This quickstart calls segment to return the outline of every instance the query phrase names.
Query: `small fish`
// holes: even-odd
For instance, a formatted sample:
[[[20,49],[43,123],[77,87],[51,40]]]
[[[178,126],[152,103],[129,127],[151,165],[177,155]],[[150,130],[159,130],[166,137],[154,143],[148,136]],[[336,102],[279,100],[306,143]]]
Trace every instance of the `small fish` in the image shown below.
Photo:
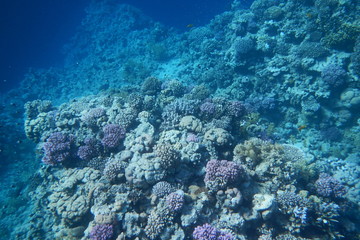
[[[297,131],[300,131],[306,128],[308,126],[304,125],[300,125],[297,129],[299,130]]]
[[[185,26],[188,28],[191,28],[195,26],[193,24],[189,24]]]

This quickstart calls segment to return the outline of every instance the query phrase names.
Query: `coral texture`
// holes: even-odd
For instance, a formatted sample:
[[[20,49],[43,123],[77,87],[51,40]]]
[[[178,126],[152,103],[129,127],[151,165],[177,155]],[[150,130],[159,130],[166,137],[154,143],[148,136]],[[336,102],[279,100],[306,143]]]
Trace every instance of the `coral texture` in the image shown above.
[[[119,146],[121,142],[121,141],[125,136],[125,129],[120,126],[121,125],[113,124],[109,124],[105,126],[104,126],[103,130],[104,136],[101,141],[104,146],[110,148],[115,148]]]
[[[68,135],[60,132],[56,132],[52,134],[51,134],[44,144],[43,148],[44,150],[44,155],[43,160],[42,158],[43,163],[50,165],[55,165],[63,162],[70,159],[73,155],[74,147],[74,139],[72,136],[68,136]]]

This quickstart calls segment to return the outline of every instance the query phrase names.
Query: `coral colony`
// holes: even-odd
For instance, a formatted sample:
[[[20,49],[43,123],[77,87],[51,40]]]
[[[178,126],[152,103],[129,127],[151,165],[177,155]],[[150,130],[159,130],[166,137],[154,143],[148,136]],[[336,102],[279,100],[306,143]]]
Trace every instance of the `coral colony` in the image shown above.
[[[163,240],[167,239],[224,240],[247,239],[360,239],[359,189],[360,111],[360,54],[359,5],[357,1],[301,0],[256,0],[249,9],[242,8],[241,1],[234,1],[230,10],[215,17],[208,25],[190,27],[186,33],[179,33],[147,18],[138,9],[112,1],[92,1],[79,31],[69,45],[64,67],[30,71],[18,91],[20,97],[11,99],[25,106],[25,122],[7,115],[6,127],[17,122],[25,127],[26,138],[37,144],[36,152],[42,161],[30,160],[41,165],[31,179],[28,190],[26,217],[15,218],[15,212],[2,215],[12,229],[3,235],[8,239],[92,239],[96,240],[137,239]],[[15,136],[1,129],[8,142]]]

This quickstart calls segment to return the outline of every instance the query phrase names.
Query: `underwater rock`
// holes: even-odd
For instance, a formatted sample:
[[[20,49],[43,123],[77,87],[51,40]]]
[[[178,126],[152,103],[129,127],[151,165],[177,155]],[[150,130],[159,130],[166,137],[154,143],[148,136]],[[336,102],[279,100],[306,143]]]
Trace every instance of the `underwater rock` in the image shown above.
[[[275,198],[273,195],[265,194],[255,194],[253,197],[253,202],[252,200],[253,206],[253,210],[259,212],[264,220],[266,220],[270,219],[271,215],[274,213],[276,204]]]
[[[242,195],[238,188],[233,188],[225,190],[226,198],[224,201],[224,202],[223,206],[232,209],[236,209],[240,207],[240,205],[243,201],[244,200]]]
[[[360,105],[360,89],[350,88],[343,91],[340,97],[341,101],[341,104],[348,108],[351,108],[356,107]]]

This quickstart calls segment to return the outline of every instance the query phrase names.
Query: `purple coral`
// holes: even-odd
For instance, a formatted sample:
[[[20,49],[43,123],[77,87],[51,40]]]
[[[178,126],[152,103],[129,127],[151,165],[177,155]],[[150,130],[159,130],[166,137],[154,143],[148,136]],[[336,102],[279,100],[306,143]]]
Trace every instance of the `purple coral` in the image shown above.
[[[169,194],[166,198],[166,202],[168,207],[171,211],[180,211],[184,204],[184,192],[180,190]]]
[[[213,240],[217,239],[218,231],[215,227],[213,227],[209,224],[205,224],[201,226],[198,226],[194,229],[193,234],[194,239],[199,240]]]
[[[94,226],[91,231],[89,237],[93,240],[109,240],[113,238],[114,236],[114,230],[113,225],[109,224],[100,224],[95,226]]]
[[[214,103],[210,102],[207,101],[200,105],[200,109],[201,113],[207,116],[210,116],[214,114],[216,109],[216,105]]]
[[[103,117],[106,116],[106,111],[102,108],[92,108],[94,109],[90,109],[84,116],[83,119],[86,124],[90,126],[94,126],[96,125],[98,120]]]
[[[119,146],[121,141],[125,136],[126,131],[125,130],[124,128],[117,124],[107,124],[103,129],[104,136],[101,141],[103,145],[104,146],[108,148],[115,148]]]
[[[239,117],[243,116],[246,113],[246,109],[244,104],[242,102],[238,101],[232,101],[228,102],[226,107],[227,111],[228,116]]]
[[[253,40],[250,38],[246,37],[242,38],[240,37],[235,40],[234,45],[235,52],[238,57],[245,57],[245,54],[249,52],[253,49],[255,45]]]
[[[330,64],[326,66],[321,73],[321,78],[322,78],[324,82],[333,87],[337,87],[341,86],[345,83],[346,79],[346,71],[341,67],[337,65],[333,64]]]
[[[187,138],[186,136],[186,141],[189,142],[199,142],[199,139],[197,135],[193,133],[188,133]]]
[[[83,141],[85,145],[79,147],[78,151],[77,152],[78,157],[83,160],[89,160],[97,156],[99,152],[100,146],[100,144],[98,140],[94,138],[87,138]]]
[[[224,231],[219,230],[207,223],[201,226],[198,226],[194,229],[193,234],[193,238],[196,240],[232,240],[234,239],[233,235]]]
[[[250,97],[246,99],[244,104],[248,112],[264,112],[275,109],[275,100],[273,97],[261,96],[257,96],[253,97]]]
[[[206,183],[210,181],[216,181],[218,180],[226,184],[235,181],[240,175],[240,174],[244,172],[244,169],[239,165],[234,162],[229,161],[225,160],[211,160],[207,163],[206,168],[206,173],[204,181]]]
[[[153,194],[154,194],[159,197],[163,197],[169,194],[174,190],[171,184],[165,181],[161,181],[159,182],[153,186],[152,190]]]
[[[54,132],[56,133],[52,133],[43,145],[44,155],[42,162],[49,165],[55,165],[63,162],[71,158],[75,147],[74,144],[74,137],[66,135],[66,134],[59,132]]]
[[[165,106],[162,115],[163,122],[162,125],[163,128],[171,128],[175,126],[180,120],[182,116],[190,115],[194,115],[198,107],[198,102],[200,101],[195,100],[177,99],[176,100]]]
[[[315,182],[315,186],[318,194],[324,197],[343,197],[347,192],[347,190],[345,186],[341,184],[338,180],[331,176],[325,173],[322,173],[319,175],[319,179]]]

